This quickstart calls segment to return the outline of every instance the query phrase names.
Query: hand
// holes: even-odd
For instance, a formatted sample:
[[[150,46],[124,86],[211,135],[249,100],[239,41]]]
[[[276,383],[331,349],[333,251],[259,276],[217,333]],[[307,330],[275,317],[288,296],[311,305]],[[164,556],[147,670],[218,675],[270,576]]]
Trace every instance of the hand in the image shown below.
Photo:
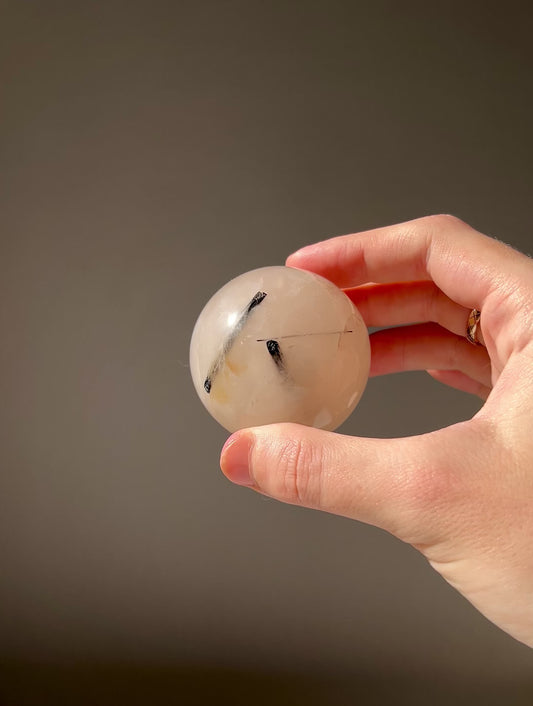
[[[373,231],[334,238],[303,249],[288,257],[287,264],[319,273],[347,290],[369,326],[396,326],[371,335],[372,354],[371,375],[422,368],[444,383],[479,395],[487,401],[473,419],[428,434],[392,440],[351,437],[292,424],[277,424],[235,432],[223,449],[220,466],[229,479],[280,500],[342,515],[381,527],[420,550],[436,570],[488,618],[517,639],[533,647],[533,353],[533,261],[503,244],[480,234],[452,216],[435,216]],[[465,337],[468,315],[474,307],[482,312],[477,336],[483,345],[473,346]]]

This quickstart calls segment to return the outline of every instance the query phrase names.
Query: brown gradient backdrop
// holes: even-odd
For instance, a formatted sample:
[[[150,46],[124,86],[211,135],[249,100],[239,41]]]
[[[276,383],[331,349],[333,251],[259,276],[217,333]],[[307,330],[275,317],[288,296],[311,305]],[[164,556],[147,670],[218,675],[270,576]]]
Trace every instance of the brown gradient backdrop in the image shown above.
[[[188,343],[194,321],[209,295],[230,278],[253,267],[282,263],[289,252],[310,241],[438,212],[450,212],[523,250],[532,251],[532,18],[526,3],[457,2],[330,2],[1,2],[0,396],[0,702],[8,704],[147,703],[277,703],[344,704],[364,695],[365,703],[529,703],[533,693],[533,652],[499,632],[437,576],[415,551],[372,527],[270,501],[230,485],[218,471],[218,454],[226,435],[199,405],[188,374]],[[473,415],[479,402],[417,373],[373,380],[344,432],[385,437],[420,433]]]

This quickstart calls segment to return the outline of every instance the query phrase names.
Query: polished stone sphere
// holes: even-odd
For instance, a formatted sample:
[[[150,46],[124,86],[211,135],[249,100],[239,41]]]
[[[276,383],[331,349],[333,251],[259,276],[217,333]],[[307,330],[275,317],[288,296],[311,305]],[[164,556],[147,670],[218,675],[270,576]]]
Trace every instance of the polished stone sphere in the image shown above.
[[[369,336],[362,318],[346,294],[323,277],[307,271],[280,266],[257,269],[238,276],[220,289],[208,302],[196,322],[190,345],[190,368],[196,391],[210,414],[230,432],[247,427],[279,422],[294,422],[329,430],[337,428],[351,413],[360,399],[368,378],[370,359]]]

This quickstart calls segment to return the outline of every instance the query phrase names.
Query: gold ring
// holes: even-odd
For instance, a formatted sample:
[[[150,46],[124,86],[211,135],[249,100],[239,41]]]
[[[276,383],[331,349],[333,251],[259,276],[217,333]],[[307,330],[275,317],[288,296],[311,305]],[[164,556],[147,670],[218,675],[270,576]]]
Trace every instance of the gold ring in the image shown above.
[[[477,337],[477,330],[480,319],[481,313],[478,309],[474,308],[470,313],[468,320],[466,332],[466,337],[469,342],[474,345],[479,345],[480,343]]]

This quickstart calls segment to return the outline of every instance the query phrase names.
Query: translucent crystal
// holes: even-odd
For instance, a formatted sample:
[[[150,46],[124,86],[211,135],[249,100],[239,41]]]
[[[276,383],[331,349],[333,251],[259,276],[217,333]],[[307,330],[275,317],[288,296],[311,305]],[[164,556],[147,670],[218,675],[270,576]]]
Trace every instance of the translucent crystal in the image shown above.
[[[289,421],[330,430],[337,428],[352,412],[363,393],[369,374],[370,349],[367,329],[359,313],[346,295],[328,280],[309,272],[281,266],[259,268],[235,278],[220,289],[207,303],[196,322],[190,345],[190,368],[196,391],[210,414],[229,431],[252,426]]]

